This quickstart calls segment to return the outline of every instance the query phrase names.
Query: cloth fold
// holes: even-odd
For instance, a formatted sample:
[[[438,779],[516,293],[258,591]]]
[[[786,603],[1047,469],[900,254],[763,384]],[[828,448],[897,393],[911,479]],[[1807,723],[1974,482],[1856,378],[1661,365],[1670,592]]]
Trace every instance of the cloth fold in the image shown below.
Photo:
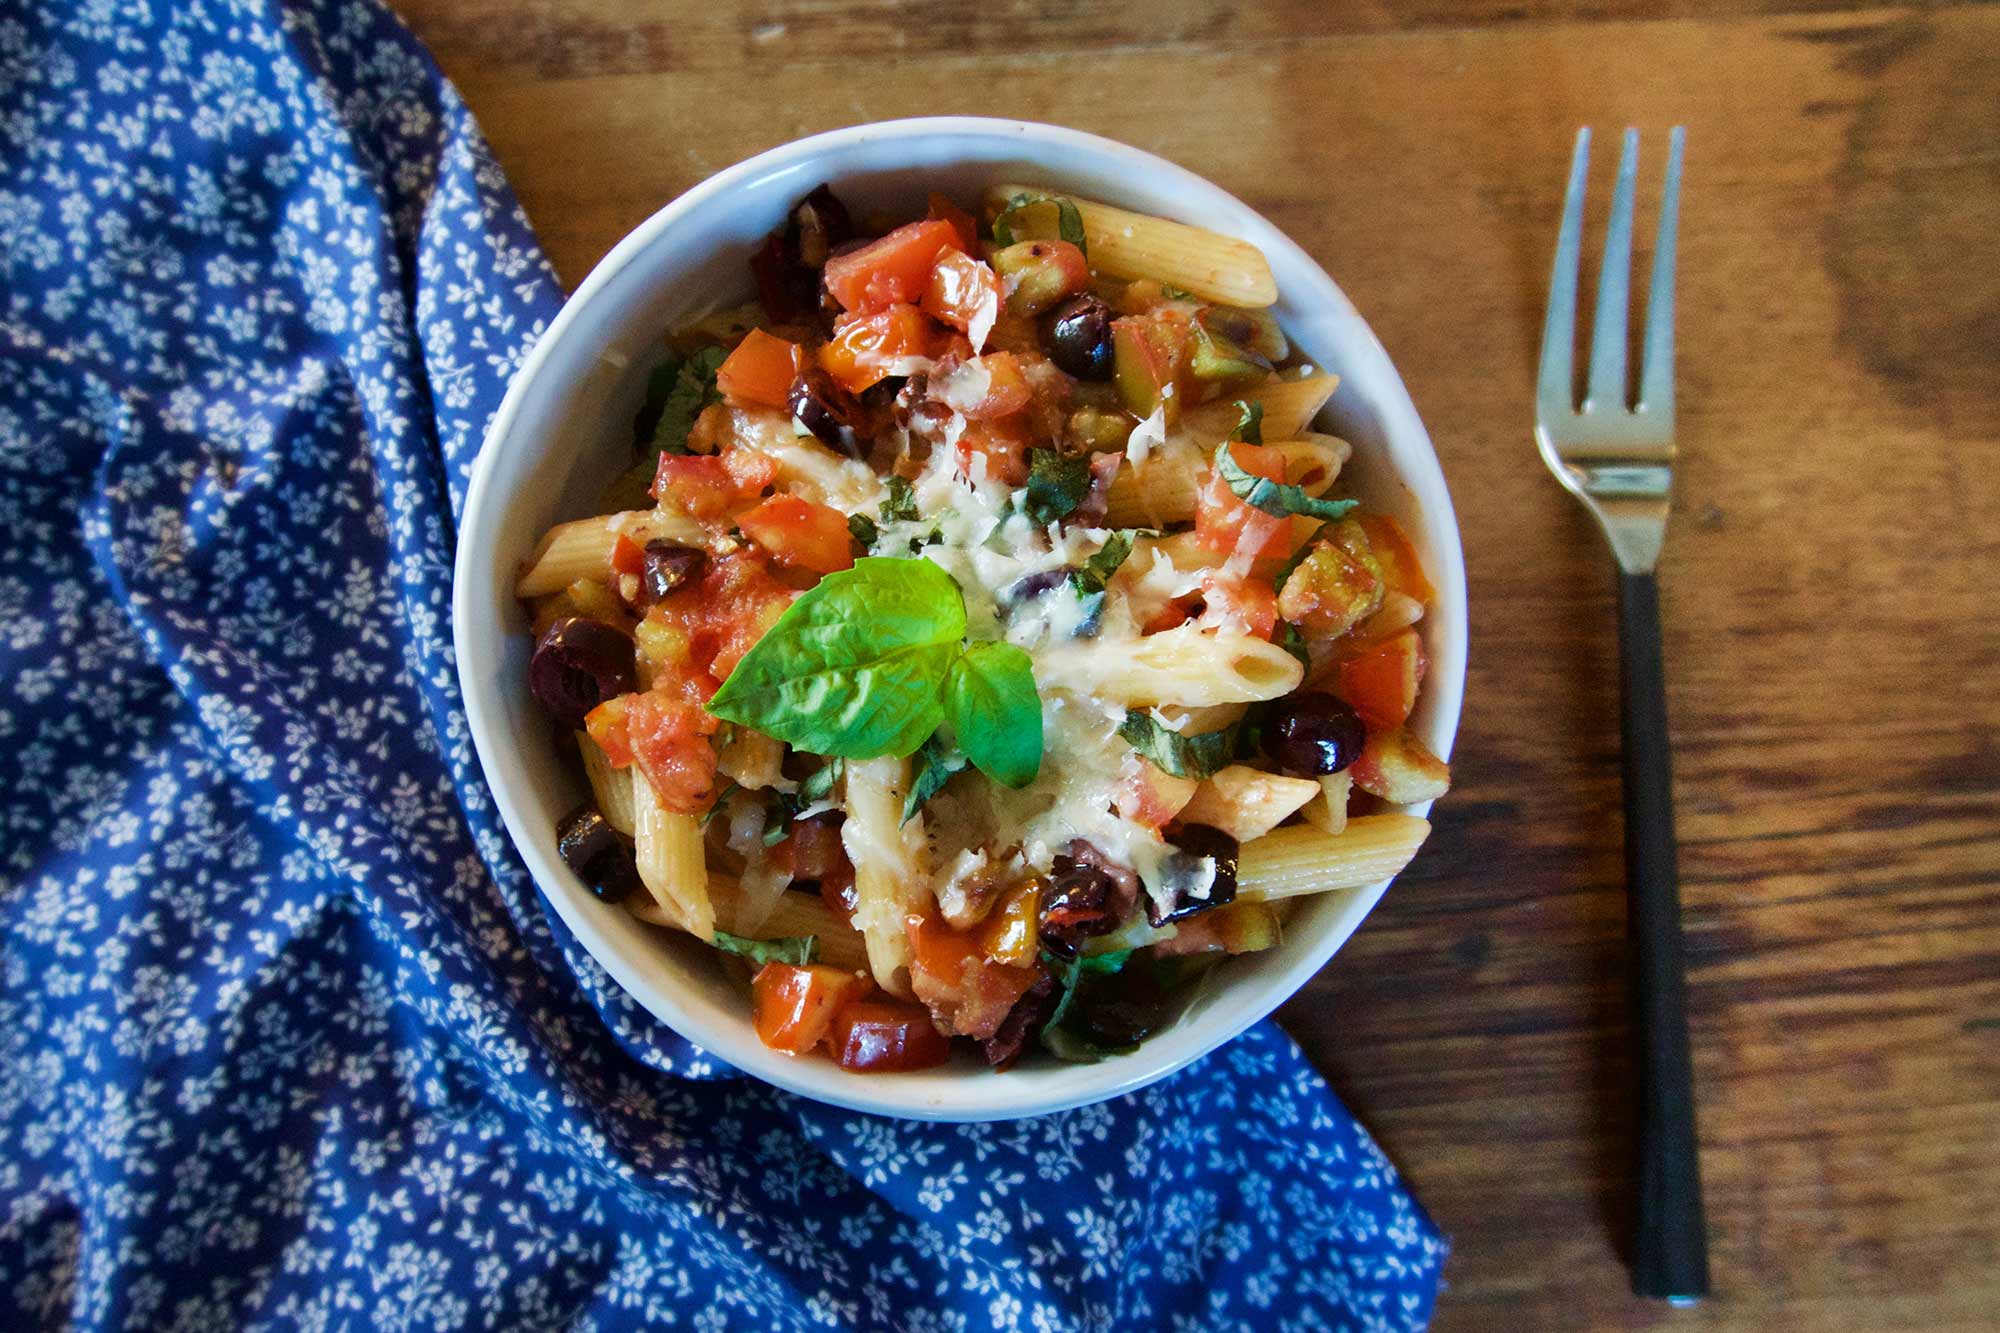
[[[633,1005],[546,910],[507,842],[474,760],[457,692],[448,620],[454,521],[486,421],[561,294],[468,112],[408,31],[371,0],[46,0],[0,15],[0,745],[0,1316],[5,1327],[622,1328],[1419,1328],[1429,1319],[1444,1243],[1378,1151],[1284,1036],[1268,1023],[1153,1090],[1073,1113],[993,1126],[919,1126],[819,1107],[738,1076]]]

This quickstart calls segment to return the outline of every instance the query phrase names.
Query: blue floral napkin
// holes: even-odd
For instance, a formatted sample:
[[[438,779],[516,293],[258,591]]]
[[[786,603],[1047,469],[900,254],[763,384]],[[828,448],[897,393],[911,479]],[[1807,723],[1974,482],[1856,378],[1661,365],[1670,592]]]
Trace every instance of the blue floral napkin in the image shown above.
[[[453,91],[399,21],[367,0],[49,0],[0,10],[0,1084],[0,1327],[540,1328],[1418,1328],[1428,1320],[1445,1245],[1374,1145],[1270,1024],[1149,1092],[1073,1113],[999,1126],[926,1126],[836,1112],[734,1076],[629,1003],[546,911],[502,833],[473,758],[456,689],[448,616],[455,513],[488,414],[561,296],[497,167]]]

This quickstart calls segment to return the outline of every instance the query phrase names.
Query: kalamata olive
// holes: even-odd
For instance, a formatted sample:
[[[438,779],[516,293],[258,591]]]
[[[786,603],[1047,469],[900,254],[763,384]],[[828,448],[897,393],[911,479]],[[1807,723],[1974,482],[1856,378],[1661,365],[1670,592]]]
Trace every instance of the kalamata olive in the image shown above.
[[[1095,295],[1086,293],[1072,297],[1053,310],[1044,320],[1042,341],[1051,360],[1064,371],[1080,380],[1110,380],[1113,360],[1111,324],[1114,315],[1107,304]]]
[[[660,540],[647,542],[644,548],[644,565],[642,577],[642,590],[647,603],[655,602],[698,579],[706,569],[708,557],[701,548]]]
[[[582,726],[585,716],[602,702],[633,690],[635,682],[635,647],[633,639],[622,630],[604,622],[581,617],[565,617],[552,623],[538,641],[529,665],[529,686],[536,700],[556,719],[571,728]]]
[[[559,852],[566,864],[601,898],[607,901],[620,901],[640,885],[633,843],[614,828],[595,806],[587,804],[567,815],[558,825]]]
[[[822,183],[795,205],[791,213],[788,227],[800,262],[810,269],[822,268],[835,247],[853,239],[854,230],[849,212],[826,183]]]
[[[1027,575],[1007,587],[1002,593],[1000,599],[1004,604],[1016,604],[1038,597],[1063,586],[1069,581],[1071,571],[1066,567],[1059,566]]]
[[[860,457],[860,446],[853,425],[853,406],[827,373],[816,366],[806,366],[795,379],[788,394],[788,404],[795,420],[814,436],[829,446],[855,457]]]
[[[1262,730],[1262,746],[1282,772],[1296,776],[1318,776],[1338,773],[1349,767],[1360,755],[1366,740],[1366,727],[1352,707],[1325,691],[1307,691],[1290,696],[1278,702]]]
[[[1049,877],[1051,891],[1039,910],[1038,927],[1041,945],[1061,958],[1074,957],[1082,940],[1110,933],[1124,923],[1136,901],[1138,880],[1129,870],[1104,863],[1094,847],[1080,839],[1071,843],[1069,854],[1054,857]]]
[[[1015,1062],[1028,1042],[1037,1034],[1052,1014],[1060,998],[1060,988],[1053,974],[1045,970],[1009,1011],[994,1035],[981,1043],[982,1053],[993,1068],[1004,1070]]]
[[[1237,889],[1239,844],[1235,838],[1212,826],[1191,823],[1179,825],[1169,839],[1176,849],[1164,861],[1158,891],[1147,896],[1147,921],[1156,927],[1233,902]]]

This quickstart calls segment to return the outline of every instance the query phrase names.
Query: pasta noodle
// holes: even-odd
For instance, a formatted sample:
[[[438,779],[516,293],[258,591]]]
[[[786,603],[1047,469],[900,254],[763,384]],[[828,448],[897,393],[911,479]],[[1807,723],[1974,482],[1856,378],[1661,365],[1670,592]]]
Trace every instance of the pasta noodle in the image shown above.
[[[1322,796],[1319,780],[1271,774],[1243,765],[1229,765],[1199,784],[1191,801],[1178,813],[1181,820],[1215,827],[1246,844],[1265,835],[1309,801]]]
[[[1209,473],[1211,453],[1181,442],[1177,446],[1154,451],[1143,464],[1121,468],[1113,479],[1107,498],[1107,525],[1114,527],[1158,527],[1193,519],[1199,492]],[[1284,456],[1287,481],[1317,497],[1331,487],[1352,448],[1334,436],[1309,433],[1266,446]]]
[[[1352,777],[1347,771],[1319,778],[1321,792],[1316,798],[1307,802],[1300,812],[1308,823],[1327,835],[1339,835],[1345,830],[1348,821],[1347,806],[1352,787]]]
[[[748,938],[764,940],[809,936],[815,938],[817,961],[845,970],[864,971],[868,963],[865,941],[859,932],[843,920],[815,894],[788,892],[782,894],[762,923],[755,928],[730,931]],[[677,930],[686,930],[678,916],[651,899],[633,898],[626,905],[631,915],[645,923]],[[736,886],[713,874],[709,879],[710,896],[719,906],[730,902]]]
[[[1152,278],[1180,288],[1205,300],[1247,307],[1264,307],[1275,303],[1278,290],[1267,260],[1256,245],[1204,229],[1071,196],[1056,196],[1070,198],[1081,218],[1092,267],[1110,276],[1129,279]],[[1003,202],[1022,194],[1048,193],[1029,186],[1001,185],[989,190],[989,198]]]
[[[700,525],[680,515],[657,509],[628,511],[560,524],[551,529],[528,557],[514,591],[523,600],[554,593],[583,578],[607,584],[612,573],[609,560],[617,537],[623,534],[641,546],[654,539],[697,544],[705,539]]]
[[[1429,833],[1430,823],[1418,817],[1396,814],[1380,814],[1350,818],[1343,832],[1333,836],[1307,824],[1276,829],[1239,849],[1238,894],[1253,899],[1274,899],[1370,886],[1402,871]]]
[[[635,853],[640,879],[662,909],[674,916],[679,927],[701,938],[712,940],[716,916],[709,896],[703,833],[696,817],[666,811],[643,774],[633,767],[630,772],[635,810]]]
[[[907,915],[922,908],[930,896],[929,877],[922,868],[926,850],[921,816],[902,823],[902,807],[908,790],[909,768],[907,760],[885,758],[850,761],[845,767],[846,820],[842,827],[842,841],[854,868],[857,905],[853,921],[866,940],[869,965],[878,984],[895,994],[909,995]]]
[[[1206,632],[1190,624],[1116,644],[1075,642],[1045,651],[1036,678],[1131,708],[1173,704],[1189,707],[1262,701],[1292,692],[1304,676],[1300,663],[1287,650],[1248,634],[1224,631]]]
[[[1263,410],[1261,432],[1266,440],[1283,440],[1303,436],[1338,385],[1338,376],[1320,375],[1301,378],[1276,378],[1250,388],[1226,400],[1203,405],[1188,411],[1185,429],[1210,447],[1228,437],[1238,424],[1240,414],[1234,403],[1238,399],[1259,404]]]
[[[636,810],[633,793],[634,773],[629,769],[615,769],[589,734],[578,731],[574,736],[584,769],[599,810],[614,829],[628,837],[634,836],[636,827]]]

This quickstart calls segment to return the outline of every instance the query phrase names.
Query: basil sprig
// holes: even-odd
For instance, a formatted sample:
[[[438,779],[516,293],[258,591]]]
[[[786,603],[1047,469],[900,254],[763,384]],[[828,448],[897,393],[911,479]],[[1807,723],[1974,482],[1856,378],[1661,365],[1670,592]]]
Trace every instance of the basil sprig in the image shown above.
[[[707,706],[715,717],[749,726],[808,752],[854,759],[912,754],[948,720],[964,753],[989,777],[1011,786],[1025,786],[1039,770],[1043,749],[1042,712],[1029,657],[1020,648],[1000,642],[964,643],[967,621],[962,592],[943,568],[922,559],[863,557],[851,569],[829,575],[797,599],[736,666]]]
[[[1143,756],[1173,776],[1197,780],[1208,778],[1233,761],[1237,741],[1234,726],[1208,733],[1184,734],[1167,728],[1148,713],[1140,710],[1129,710],[1117,733]]]

